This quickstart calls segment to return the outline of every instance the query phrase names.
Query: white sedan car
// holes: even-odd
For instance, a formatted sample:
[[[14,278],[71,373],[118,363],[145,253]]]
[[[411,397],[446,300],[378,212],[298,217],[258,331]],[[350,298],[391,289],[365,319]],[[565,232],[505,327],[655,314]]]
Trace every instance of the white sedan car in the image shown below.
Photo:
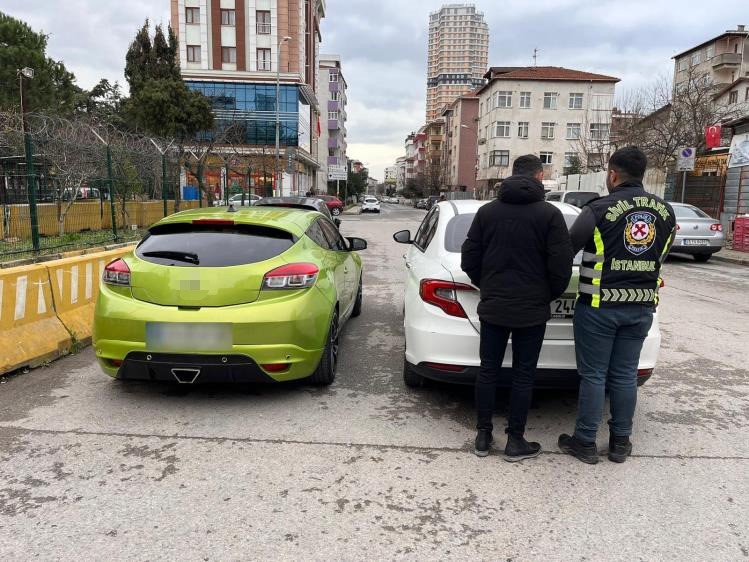
[[[261,199],[261,197],[255,194],[243,194],[239,193],[234,195],[229,198],[229,203],[235,206],[251,206]],[[214,206],[225,206],[227,202],[223,199],[214,200]]]
[[[403,374],[406,386],[421,386],[426,379],[473,385],[479,370],[479,338],[480,322],[476,311],[481,296],[460,267],[462,246],[477,211],[486,202],[471,200],[439,202],[428,212],[413,239],[409,231],[399,231],[393,236],[397,242],[411,245],[404,256],[407,270],[405,294],[404,321],[406,345]],[[579,275],[580,253],[573,264],[573,274],[569,287],[561,298],[551,303],[552,318],[548,323],[538,365],[536,387],[573,387],[578,384],[572,323]],[[656,313],[652,327],[642,350],[638,372],[638,384],[644,383],[651,375],[656,364],[661,338]],[[563,203],[550,203],[561,210],[569,228],[581,212],[579,208]],[[502,384],[510,386],[511,348],[509,343],[504,359]]]
[[[380,201],[374,197],[368,196],[364,198],[362,205],[361,210],[362,213],[367,212],[373,212],[380,213]]]

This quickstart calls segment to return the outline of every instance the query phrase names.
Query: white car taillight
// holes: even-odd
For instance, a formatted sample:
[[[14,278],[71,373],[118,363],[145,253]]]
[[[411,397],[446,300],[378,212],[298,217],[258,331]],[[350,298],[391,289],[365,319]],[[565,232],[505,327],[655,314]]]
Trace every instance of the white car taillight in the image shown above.
[[[315,264],[307,263],[299,263],[282,266],[269,272],[264,276],[262,287],[265,290],[291,290],[306,289],[314,286],[319,273],[319,269]]]
[[[425,302],[441,309],[448,315],[460,318],[469,318],[457,298],[457,291],[476,291],[474,287],[468,285],[441,280],[425,279],[420,282],[420,297]]]
[[[131,277],[131,273],[128,266],[125,261],[121,259],[117,259],[106,266],[102,278],[103,282],[107,284],[121,286],[130,286]]]

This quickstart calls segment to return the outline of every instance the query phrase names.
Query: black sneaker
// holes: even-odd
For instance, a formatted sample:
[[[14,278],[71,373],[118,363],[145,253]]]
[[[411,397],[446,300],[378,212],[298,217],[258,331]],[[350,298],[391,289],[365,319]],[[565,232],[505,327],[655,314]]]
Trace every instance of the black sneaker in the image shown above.
[[[508,440],[505,449],[503,459],[508,462],[516,462],[536,457],[541,454],[541,447],[539,443],[535,442],[528,442],[522,437],[516,437],[508,435]]]
[[[478,430],[478,432],[475,441],[475,454],[480,457],[484,457],[488,456],[490,448],[494,441],[492,433],[490,430]]]
[[[624,437],[610,436],[609,442],[608,459],[614,462],[621,463],[625,462],[627,457],[631,455],[632,449],[632,444],[628,436],[624,436]]]
[[[561,451],[572,456],[585,463],[590,464],[597,464],[599,460],[598,451],[595,443],[584,443],[580,441],[575,437],[565,434],[561,434],[558,440],[558,445]]]

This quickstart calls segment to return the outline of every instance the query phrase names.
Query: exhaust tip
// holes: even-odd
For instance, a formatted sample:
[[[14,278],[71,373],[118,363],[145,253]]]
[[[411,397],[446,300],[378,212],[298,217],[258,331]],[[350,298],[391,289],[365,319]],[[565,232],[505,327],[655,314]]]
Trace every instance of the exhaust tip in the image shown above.
[[[194,368],[174,368],[170,370],[173,375],[179,384],[193,384],[200,374],[201,370]]]

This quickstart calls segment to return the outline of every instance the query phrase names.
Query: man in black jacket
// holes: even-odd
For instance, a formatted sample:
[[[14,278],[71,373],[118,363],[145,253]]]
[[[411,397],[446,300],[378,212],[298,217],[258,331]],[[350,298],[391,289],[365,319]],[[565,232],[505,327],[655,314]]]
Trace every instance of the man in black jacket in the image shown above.
[[[573,257],[570,237],[562,213],[552,205],[544,201],[543,167],[539,157],[528,155],[517,158],[513,165],[513,175],[502,182],[499,199],[479,208],[462,249],[462,268],[482,293],[478,311],[481,322],[480,369],[475,388],[478,432],[475,443],[475,454],[481,457],[488,455],[492,440],[492,419],[495,403],[496,386],[508,341],[512,334],[513,372],[504,459],[511,462],[539,456],[541,449],[540,444],[524,440],[525,427],[531,400],[536,368],[545,333],[546,323],[551,316],[550,303],[563,294],[570,281]]]

